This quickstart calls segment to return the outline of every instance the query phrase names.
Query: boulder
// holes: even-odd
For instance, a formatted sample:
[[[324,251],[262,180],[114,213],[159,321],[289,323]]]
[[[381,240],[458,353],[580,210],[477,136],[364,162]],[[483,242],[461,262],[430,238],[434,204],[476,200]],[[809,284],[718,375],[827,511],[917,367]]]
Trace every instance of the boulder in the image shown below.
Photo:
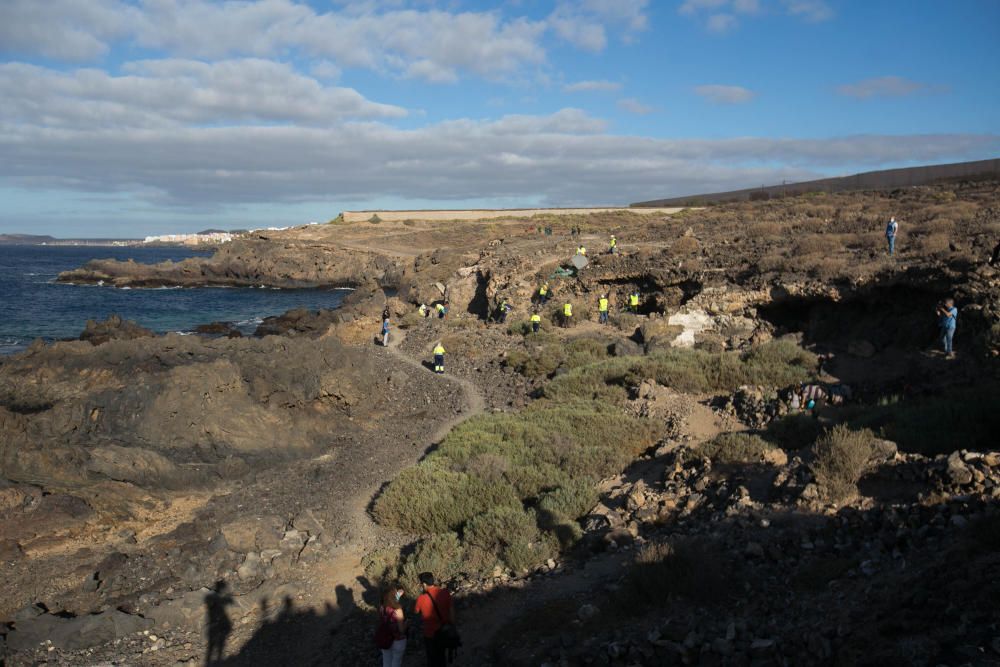
[[[111,340],[132,340],[137,338],[152,337],[156,335],[152,330],[145,328],[130,320],[123,320],[119,315],[110,315],[107,320],[98,323],[93,320],[87,320],[84,331],[79,336],[79,340],[89,342],[96,347]]]

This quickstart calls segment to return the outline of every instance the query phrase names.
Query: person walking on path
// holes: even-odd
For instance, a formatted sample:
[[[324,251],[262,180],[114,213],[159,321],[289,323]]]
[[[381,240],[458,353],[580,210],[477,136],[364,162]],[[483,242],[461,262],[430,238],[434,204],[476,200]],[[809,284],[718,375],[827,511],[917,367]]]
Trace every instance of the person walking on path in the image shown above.
[[[572,311],[572,304],[568,301],[563,305],[562,321],[563,327],[566,328],[570,327],[572,319],[573,312]]]
[[[958,311],[954,304],[953,299],[949,298],[938,304],[936,311],[939,318],[939,324],[941,335],[941,340],[945,353],[948,358],[954,358],[953,345],[953,339],[956,328]]]
[[[415,604],[415,612],[421,616],[423,623],[423,633],[428,667],[447,667],[448,651],[454,647],[449,646],[448,632],[454,633],[455,616],[452,596],[446,588],[436,586],[433,574],[428,571],[418,575],[422,591]]]
[[[890,256],[894,256],[895,241],[898,230],[898,224],[893,216],[891,218],[887,225],[885,233],[886,235],[888,246],[888,251]]]
[[[384,347],[388,347],[389,342],[389,338],[390,320],[388,316],[384,316],[382,324],[382,343]]]
[[[444,367],[445,349],[440,341],[439,341],[433,349],[434,365],[434,372],[438,374],[444,374]]]
[[[599,300],[599,323],[604,324],[608,323],[608,314],[609,302],[607,294],[602,294]]]
[[[541,318],[540,314],[536,310],[532,315],[530,319],[533,333],[538,333],[540,328]]]
[[[379,613],[379,625],[376,631],[376,644],[381,651],[382,659],[382,667],[401,667],[406,648],[406,622],[400,602],[404,592],[401,586],[394,584],[385,591]]]

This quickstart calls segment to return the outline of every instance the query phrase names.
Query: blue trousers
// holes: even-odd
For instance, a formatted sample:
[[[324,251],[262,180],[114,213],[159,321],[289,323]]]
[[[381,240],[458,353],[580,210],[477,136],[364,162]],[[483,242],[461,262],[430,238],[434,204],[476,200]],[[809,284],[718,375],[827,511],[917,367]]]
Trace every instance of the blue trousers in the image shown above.
[[[434,371],[438,373],[444,373],[444,355],[436,354],[434,356]]]
[[[891,236],[887,236],[889,254],[892,255],[894,254],[895,242],[895,236],[893,235]]]
[[[953,339],[955,331],[955,328],[951,327],[941,327],[941,340],[945,353],[949,354],[953,352]]]
[[[600,311],[599,318],[599,322],[603,324],[608,322],[608,311]]]

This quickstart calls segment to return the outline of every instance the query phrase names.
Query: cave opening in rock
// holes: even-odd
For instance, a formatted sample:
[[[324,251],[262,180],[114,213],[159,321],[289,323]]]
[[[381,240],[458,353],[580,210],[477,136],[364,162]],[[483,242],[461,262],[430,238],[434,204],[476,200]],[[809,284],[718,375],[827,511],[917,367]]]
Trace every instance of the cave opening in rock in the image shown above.
[[[874,288],[838,301],[826,298],[804,297],[787,297],[757,308],[757,316],[775,326],[775,334],[801,333],[805,344],[834,350],[862,346],[868,342],[876,351],[890,348],[921,349],[930,348],[935,344],[938,331],[935,307],[946,295],[935,290],[911,286],[896,285]]]
[[[484,321],[488,319],[490,306],[487,294],[488,278],[481,273],[477,273],[476,278],[477,282],[474,297],[469,303],[467,308],[467,312]]]

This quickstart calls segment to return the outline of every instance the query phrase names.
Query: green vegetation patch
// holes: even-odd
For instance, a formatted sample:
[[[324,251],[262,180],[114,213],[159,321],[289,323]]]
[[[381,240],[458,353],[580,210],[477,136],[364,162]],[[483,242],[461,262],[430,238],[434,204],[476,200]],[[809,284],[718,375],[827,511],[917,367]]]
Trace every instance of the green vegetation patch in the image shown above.
[[[559,367],[571,369],[591,364],[608,358],[609,342],[590,338],[578,338],[565,343],[553,339],[537,344],[533,337],[526,341],[526,349],[514,349],[507,355],[506,364],[525,376],[535,378],[551,376]]]
[[[848,426],[841,424],[834,427],[820,436],[815,445],[815,460],[812,467],[817,480],[832,500],[837,501],[843,500],[857,491],[857,484],[874,453],[874,434],[868,430],[851,430]]]
[[[750,463],[759,462],[767,451],[775,449],[775,446],[757,434],[734,432],[721,434],[712,440],[701,445],[699,451],[714,461],[727,464]]]
[[[543,390],[545,397],[558,401],[584,399],[621,404],[627,397],[627,387],[635,385],[647,378],[655,379],[659,383],[685,393],[703,393],[719,391],[730,391],[741,385],[757,385],[773,388],[783,387],[808,380],[816,364],[815,355],[788,341],[773,341],[744,353],[734,352],[711,353],[702,350],[674,349],[657,352],[648,356],[615,358],[577,368],[552,380]]]

